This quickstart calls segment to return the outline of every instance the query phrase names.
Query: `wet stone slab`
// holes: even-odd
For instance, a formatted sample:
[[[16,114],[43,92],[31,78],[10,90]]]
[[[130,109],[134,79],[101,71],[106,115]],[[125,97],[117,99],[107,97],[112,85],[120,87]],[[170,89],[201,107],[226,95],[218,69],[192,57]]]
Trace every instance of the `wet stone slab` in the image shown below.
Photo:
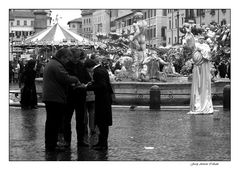
[[[230,140],[230,112],[221,109],[213,115],[187,115],[187,111],[150,111],[146,109],[138,109],[131,111],[127,108],[113,108],[113,126],[110,127],[109,140],[109,149],[105,151],[97,151],[90,148],[77,148],[76,144],[75,117],[72,121],[72,127],[73,135],[71,149],[61,152],[46,153],[44,147],[44,128],[46,116],[45,109],[41,108],[34,110],[22,110],[18,108],[11,107],[9,111],[9,134],[10,141],[9,146],[9,161],[43,161],[47,160],[60,161],[143,161],[231,161]],[[86,136],[85,138],[91,145],[97,142],[97,135],[92,136]]]

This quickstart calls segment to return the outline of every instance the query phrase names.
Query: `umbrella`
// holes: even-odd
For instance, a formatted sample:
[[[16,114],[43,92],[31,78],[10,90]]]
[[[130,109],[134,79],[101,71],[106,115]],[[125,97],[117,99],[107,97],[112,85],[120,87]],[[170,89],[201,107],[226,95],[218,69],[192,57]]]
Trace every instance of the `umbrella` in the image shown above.
[[[93,42],[69,30],[65,29],[62,27],[57,23],[51,27],[44,30],[32,36],[27,38],[23,43],[29,45],[33,44],[38,45],[93,45]]]

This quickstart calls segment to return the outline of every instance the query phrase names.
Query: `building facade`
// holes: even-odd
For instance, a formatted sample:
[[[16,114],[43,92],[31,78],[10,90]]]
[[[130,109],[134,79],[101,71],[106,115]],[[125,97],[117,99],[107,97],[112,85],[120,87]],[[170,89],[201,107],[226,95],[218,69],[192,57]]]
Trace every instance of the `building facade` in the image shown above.
[[[166,45],[169,46],[176,44],[181,43],[180,38],[180,37],[184,35],[179,31],[179,28],[182,27],[186,20],[188,20],[192,19],[192,15],[188,17],[186,17],[186,12],[185,10],[169,9],[167,11],[167,32]]]
[[[108,10],[95,10],[97,11],[93,12],[93,40],[98,40],[96,35],[100,34],[107,35],[110,31],[110,11]]]
[[[82,11],[81,16],[82,14],[82,31],[83,31],[82,33],[84,37],[88,39],[93,40],[93,13],[95,10],[90,9],[86,10],[87,9],[83,10]]]
[[[77,18],[73,20],[72,20],[67,23],[69,26],[69,30],[77,34],[82,35],[83,34],[82,23],[82,18]]]
[[[10,9],[9,12],[9,32],[10,52],[10,60],[12,60],[15,56],[16,58],[17,53],[21,53],[21,51],[19,48],[15,48],[12,46],[21,42],[29,36],[33,35],[33,34],[45,29],[51,26],[51,10],[36,10],[30,9],[26,10],[20,9]]]
[[[207,25],[213,22],[215,22],[219,24],[219,25],[230,24],[231,22],[231,13],[230,9],[168,9],[167,12],[167,45],[171,46],[172,45],[176,44],[181,43],[181,38],[183,35],[179,30],[179,28],[183,26],[184,23],[190,21],[198,25]]]
[[[165,9],[144,9],[140,11],[142,12],[144,16],[144,20],[147,22],[148,26],[147,25],[146,35],[147,45],[154,47],[164,46],[166,45],[166,41],[167,19],[167,14]],[[116,32],[121,34],[134,32],[133,31],[133,27],[134,19],[133,21],[134,14],[134,10],[122,16],[115,19],[115,22]]]
[[[147,40],[147,44],[152,47],[166,46],[166,38],[167,18],[167,14],[165,9],[148,9],[146,10],[142,10],[142,11],[144,15],[144,19],[147,21],[148,25],[146,36]]]
[[[121,17],[129,14],[132,13],[132,10],[128,10],[124,9],[126,10],[116,9],[111,9],[110,12],[110,22],[111,20],[110,27],[110,31],[112,32],[116,32],[117,27],[116,24],[115,20],[118,18],[122,18]]]

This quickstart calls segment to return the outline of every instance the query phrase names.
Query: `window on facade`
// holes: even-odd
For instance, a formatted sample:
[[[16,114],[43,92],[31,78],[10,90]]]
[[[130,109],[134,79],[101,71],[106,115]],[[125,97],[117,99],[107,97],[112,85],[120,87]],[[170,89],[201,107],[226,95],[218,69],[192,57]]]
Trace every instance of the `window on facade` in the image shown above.
[[[226,13],[226,9],[222,9],[222,13],[225,14]]]
[[[17,20],[17,26],[21,25],[20,24],[20,20]]]
[[[167,10],[163,9],[162,14],[163,16],[167,16]]]
[[[177,43],[177,37],[175,37],[175,43]]]
[[[31,21],[31,26],[34,26],[34,21]]]
[[[149,29],[147,29],[147,39],[151,39],[149,38],[150,36]]]
[[[27,37],[28,35],[28,31],[24,31],[23,34],[24,37]]]
[[[168,44],[171,44],[171,38],[169,38],[169,40]]]
[[[13,26],[13,22],[10,22],[10,25]]]
[[[150,32],[150,39],[152,39],[153,35],[153,29],[151,27]]]
[[[72,24],[72,28],[75,28],[76,27],[75,24]]]
[[[169,29],[171,29],[171,20],[169,20]]]
[[[210,13],[211,15],[215,15],[215,10],[213,9],[211,9]]]
[[[224,19],[221,21],[221,25],[225,25],[226,24],[226,20]]]
[[[20,31],[16,31],[15,33],[17,38],[20,38],[21,34],[21,32]]]
[[[200,9],[197,9],[197,16],[200,16]]]
[[[182,16],[182,26],[184,23],[184,18]]]
[[[148,10],[148,17],[146,18],[150,18],[150,10]]]
[[[193,19],[194,17],[194,10],[192,8],[190,11],[190,18]]]
[[[156,8],[154,11],[154,16],[156,16]]]
[[[128,19],[127,21],[127,25],[131,25],[131,19]]]
[[[165,33],[165,27],[162,27],[161,30],[161,37],[165,37],[166,36]]]
[[[154,26],[153,31],[153,37],[156,37],[156,26]]]
[[[175,28],[177,28],[177,19],[175,19]]]
[[[27,22],[28,21],[24,20],[24,26],[27,26]]]

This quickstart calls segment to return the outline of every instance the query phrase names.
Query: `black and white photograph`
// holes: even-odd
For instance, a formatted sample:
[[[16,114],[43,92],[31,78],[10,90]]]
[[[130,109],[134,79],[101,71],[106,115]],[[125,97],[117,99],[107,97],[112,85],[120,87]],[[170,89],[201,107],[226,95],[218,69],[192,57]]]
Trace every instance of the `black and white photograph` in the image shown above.
[[[13,163],[17,162],[76,161],[87,164],[119,162],[123,163],[132,162],[136,165],[146,161],[161,164],[172,162],[183,163],[192,168],[204,169],[208,167],[215,169],[226,165],[230,165],[233,160],[233,131],[232,124],[233,118],[238,112],[232,112],[232,70],[233,58],[239,58],[231,54],[233,11],[230,6],[216,7],[205,5],[197,7],[178,7],[169,5],[164,8],[158,2],[150,7],[139,6],[111,7],[97,7],[89,5],[83,7],[77,4],[67,7],[55,8],[46,4],[42,7],[22,7],[10,6],[3,12],[8,13],[7,34],[8,44],[7,59],[9,74],[4,71],[8,82],[8,112],[1,113],[8,116],[8,134],[8,162]]]

